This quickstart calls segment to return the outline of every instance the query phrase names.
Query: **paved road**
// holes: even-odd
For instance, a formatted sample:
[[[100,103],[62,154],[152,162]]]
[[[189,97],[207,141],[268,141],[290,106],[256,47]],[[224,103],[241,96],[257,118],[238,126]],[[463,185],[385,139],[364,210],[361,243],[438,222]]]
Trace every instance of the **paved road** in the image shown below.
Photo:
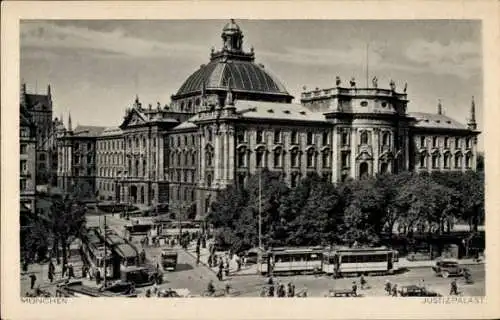
[[[165,273],[164,282],[159,288],[185,288],[195,295],[201,295],[206,289],[209,281],[212,279],[217,289],[225,288],[226,280],[242,297],[254,297],[259,296],[261,287],[268,281],[266,277],[256,275],[238,276],[232,276],[221,282],[217,280],[214,273],[206,267],[202,265],[197,266],[193,256],[178,247],[178,267],[176,271]],[[384,286],[386,279],[400,286],[414,284],[420,284],[423,279],[428,288],[446,296],[449,292],[451,278],[445,279],[435,276],[430,268],[420,268],[411,270],[401,274],[389,276],[366,277],[367,282],[372,288],[359,292],[367,296],[384,296]],[[301,275],[299,276],[275,277],[278,281],[285,283],[292,281],[298,290],[307,288],[309,296],[323,297],[329,289],[337,289],[350,288],[354,279],[359,282],[359,278],[334,279],[324,276]],[[475,283],[471,285],[464,285],[463,279],[458,279],[459,291],[463,291],[464,295],[480,296],[485,294],[485,265],[475,265],[470,268]],[[37,273],[38,283],[42,283],[41,288],[50,288],[47,283],[47,266],[32,265],[29,270]],[[127,221],[116,216],[112,217],[108,215],[107,222],[111,228],[120,233]],[[158,255],[162,248],[146,247],[147,256],[152,259]],[[26,292],[29,287],[29,277],[21,276],[22,292]],[[96,225],[99,220],[99,216],[88,216],[89,222]],[[140,249],[139,238],[135,238],[134,241]],[[145,288],[140,290],[144,294]],[[81,272],[77,269],[77,275]]]

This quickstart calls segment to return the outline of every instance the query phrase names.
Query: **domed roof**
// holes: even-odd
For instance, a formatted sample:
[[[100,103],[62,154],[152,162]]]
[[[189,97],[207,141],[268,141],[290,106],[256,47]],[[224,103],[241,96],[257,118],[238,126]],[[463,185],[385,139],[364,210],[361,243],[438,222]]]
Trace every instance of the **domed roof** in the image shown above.
[[[175,95],[179,96],[201,91],[204,82],[206,89],[221,89],[226,90],[230,84],[232,90],[250,92],[270,94],[289,95],[285,88],[276,78],[271,75],[261,66],[256,64],[251,61],[231,60],[229,61],[215,60],[203,66],[188,77]]]
[[[224,26],[223,31],[240,31],[240,27],[237,25],[233,19],[231,19],[229,23],[228,23]]]

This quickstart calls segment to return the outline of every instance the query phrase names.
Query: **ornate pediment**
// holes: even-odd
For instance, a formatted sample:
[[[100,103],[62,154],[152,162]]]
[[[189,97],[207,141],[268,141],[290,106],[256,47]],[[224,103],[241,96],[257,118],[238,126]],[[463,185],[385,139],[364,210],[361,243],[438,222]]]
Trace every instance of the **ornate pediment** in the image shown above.
[[[356,158],[356,160],[361,160],[365,161],[369,160],[373,160],[373,159],[372,155],[367,152],[361,152],[361,154],[360,152]]]
[[[145,124],[146,122],[145,118],[138,111],[134,109],[131,109],[129,113],[126,116],[120,127],[122,130],[132,126],[139,126]]]

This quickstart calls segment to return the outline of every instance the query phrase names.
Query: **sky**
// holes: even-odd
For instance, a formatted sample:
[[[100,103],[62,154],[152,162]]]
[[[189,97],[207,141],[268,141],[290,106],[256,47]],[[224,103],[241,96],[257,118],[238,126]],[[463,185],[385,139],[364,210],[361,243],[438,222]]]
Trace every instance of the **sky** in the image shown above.
[[[370,79],[377,76],[379,87],[389,88],[389,83],[392,78],[400,89],[408,83],[409,111],[436,112],[439,98],[442,103],[445,114],[464,124],[469,116],[471,97],[475,97],[478,127],[482,129],[483,107],[483,84],[481,26],[480,21],[454,20],[363,20],[236,20],[244,34],[244,50],[254,47],[256,60],[279,79],[298,102],[304,86],[308,89],[333,87],[338,75],[347,86],[349,78],[356,77],[359,87],[366,85],[366,69]],[[111,126],[120,125],[127,108],[131,106],[137,93],[143,105],[169,104],[171,95],[176,93],[188,76],[208,61],[211,48],[219,49],[222,45],[221,32],[226,20],[40,20],[21,22],[21,79],[26,83],[28,92],[45,93],[50,82],[54,106],[54,117],[62,115],[66,124],[70,112],[73,124]]]

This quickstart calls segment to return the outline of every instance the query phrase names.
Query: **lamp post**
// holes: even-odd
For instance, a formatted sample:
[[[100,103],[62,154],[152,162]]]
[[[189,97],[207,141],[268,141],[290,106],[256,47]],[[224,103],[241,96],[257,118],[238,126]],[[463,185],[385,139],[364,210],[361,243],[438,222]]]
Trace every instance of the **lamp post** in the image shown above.
[[[258,226],[258,239],[259,247],[261,250],[262,246],[262,203],[261,198],[262,194],[262,170],[260,170],[259,173],[259,207]]]

